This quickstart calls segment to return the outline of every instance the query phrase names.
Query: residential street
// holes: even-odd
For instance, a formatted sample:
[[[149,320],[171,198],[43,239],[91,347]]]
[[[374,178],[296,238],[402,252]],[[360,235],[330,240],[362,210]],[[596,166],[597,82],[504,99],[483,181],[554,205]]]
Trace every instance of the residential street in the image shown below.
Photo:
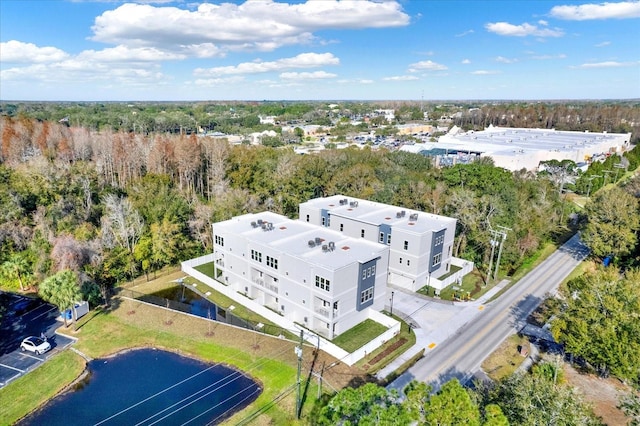
[[[432,350],[426,349],[425,356],[406,372],[389,384],[388,389],[394,388],[400,391],[412,380],[424,381],[433,385],[434,389],[438,389],[442,384],[455,377],[464,383],[479,371],[482,361],[506,338],[520,329],[524,325],[526,318],[541,302],[545,298],[545,294],[555,292],[558,286],[586,256],[588,251],[576,235],[563,246],[496,300],[486,305],[475,313],[462,327],[457,328],[455,321],[449,323],[456,329],[439,330],[440,334],[448,337]]]

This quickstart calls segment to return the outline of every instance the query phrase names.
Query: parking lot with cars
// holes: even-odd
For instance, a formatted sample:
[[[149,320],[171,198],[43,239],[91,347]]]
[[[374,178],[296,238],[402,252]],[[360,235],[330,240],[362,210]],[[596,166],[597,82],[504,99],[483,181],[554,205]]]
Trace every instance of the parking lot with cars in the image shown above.
[[[0,323],[0,388],[46,361],[51,356],[73,343],[73,339],[56,334],[56,330],[62,323],[58,321],[59,313],[57,308],[37,298],[32,298],[9,293],[0,293],[0,304],[5,308]],[[29,342],[23,342],[30,337],[35,337]]]

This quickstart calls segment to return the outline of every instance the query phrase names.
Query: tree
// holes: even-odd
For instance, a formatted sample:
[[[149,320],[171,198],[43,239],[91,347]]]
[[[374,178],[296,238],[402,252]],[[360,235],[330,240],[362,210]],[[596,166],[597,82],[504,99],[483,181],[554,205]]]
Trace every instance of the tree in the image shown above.
[[[345,425],[368,424],[377,424],[372,421],[383,416],[382,411],[395,405],[395,399],[392,394],[384,388],[372,383],[368,383],[357,388],[346,388],[337,393],[321,411],[315,423],[319,425],[330,425],[341,424]],[[399,410],[396,407],[393,411],[396,422],[387,424],[403,424],[402,417]]]
[[[621,398],[619,407],[623,410],[626,416],[630,419],[628,424],[631,426],[640,426],[640,393],[632,390]]]
[[[621,277],[616,269],[602,267],[594,272],[583,275],[569,282],[562,292],[565,297],[565,308],[552,323],[552,333],[557,340],[564,343],[567,352],[580,356],[599,369],[602,374],[610,372],[620,379],[638,382],[640,378],[640,333],[640,285],[640,269],[629,270]]]
[[[13,253],[9,258],[9,259],[0,265],[0,273],[9,281],[18,281],[21,291],[25,292],[25,284],[29,283],[30,272],[31,266],[26,257],[18,253]]]
[[[638,241],[637,232],[640,228],[640,213],[638,199],[624,190],[616,187],[609,190],[598,192],[594,198],[585,206],[585,213],[587,220],[582,236],[583,240],[591,250],[594,255],[601,258],[610,255],[617,257],[625,256],[632,252]]]
[[[488,423],[487,408],[491,412],[490,404],[496,404],[501,408],[509,423],[514,425],[525,426],[552,425],[570,425],[593,426],[601,424],[594,414],[590,406],[584,402],[582,397],[572,387],[556,384],[544,374],[526,374],[514,374],[503,379],[488,390],[480,390],[480,393],[484,392],[485,415]]]
[[[82,295],[78,283],[78,278],[75,272],[68,270],[64,270],[49,277],[42,282],[39,287],[39,295],[45,300],[57,306],[63,315],[65,326],[68,326],[65,311],[74,307],[74,303],[81,301]]]
[[[467,390],[461,385],[457,379],[453,379],[444,384],[438,392],[430,397],[425,404],[424,409],[424,422],[421,424],[432,425],[457,425],[461,424],[470,425],[480,425],[480,415],[478,407],[473,401]]]

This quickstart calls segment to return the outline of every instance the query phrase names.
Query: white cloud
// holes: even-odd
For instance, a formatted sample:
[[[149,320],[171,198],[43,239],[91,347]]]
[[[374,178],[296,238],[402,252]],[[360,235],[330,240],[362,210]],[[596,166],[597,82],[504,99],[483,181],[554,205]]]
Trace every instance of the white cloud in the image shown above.
[[[200,86],[210,87],[215,86],[220,86],[232,84],[236,84],[244,81],[244,77],[240,76],[233,76],[231,77],[220,78],[202,79],[197,79],[194,81],[195,85]]]
[[[294,57],[288,58],[283,58],[275,61],[267,62],[258,61],[242,63],[235,66],[216,67],[207,69],[201,68],[194,69],[194,75],[215,77],[216,76],[240,74],[253,74],[269,72],[279,72],[285,70],[301,68],[311,68],[329,65],[338,65],[341,61],[331,53],[303,53]]]
[[[357,79],[353,80],[349,79],[341,79],[336,81],[338,82],[336,83],[343,84],[373,84],[375,80],[367,79]]]
[[[472,62],[468,59],[464,59],[460,62],[463,64],[469,64]]]
[[[386,77],[382,79],[385,81],[408,81],[419,80],[419,78],[415,76],[409,75],[406,75],[402,76],[396,76]]]
[[[80,53],[77,58],[81,60],[92,60],[104,62],[148,62],[185,59],[187,55],[173,53],[164,51],[151,47],[130,48],[126,46],[120,45],[112,48],[107,48],[99,51],[87,50]]]
[[[425,61],[422,61],[415,63],[409,65],[409,72],[428,71],[439,71],[449,69],[445,65],[439,64],[429,60]]]
[[[607,61],[602,62],[592,63],[587,63],[574,67],[575,68],[591,69],[598,68],[616,68],[621,67],[636,66],[640,65],[640,62],[627,62]]]
[[[555,6],[550,10],[550,15],[558,19],[571,20],[579,20],[620,19],[640,18],[640,2],[636,1],[627,1],[625,2],[606,2],[598,4],[568,5]]]
[[[540,20],[539,19],[538,24],[544,26],[548,26],[548,21],[544,20]]]
[[[609,45],[612,43],[609,41],[604,41],[600,43],[594,45],[594,47],[604,47]]]
[[[256,1],[247,1],[241,4],[223,3],[219,4],[203,3],[194,10],[165,6],[154,6],[146,4],[124,4],[95,18],[93,40],[106,43],[127,45],[133,47],[154,47],[180,53],[191,50],[185,46],[216,46],[214,52],[246,50],[271,51],[284,45],[307,44],[315,40],[314,32],[324,30],[398,27],[408,25],[410,19],[397,1],[384,2],[370,1],[310,1],[299,4],[290,4],[266,0]]]
[[[488,31],[504,36],[512,36],[523,37],[527,36],[548,37],[560,37],[564,35],[564,33],[561,29],[541,28],[537,26],[526,23],[519,25],[515,25],[505,22],[497,22],[495,23],[488,23],[484,26]]]
[[[495,60],[496,62],[508,64],[514,63],[518,61],[518,59],[512,58],[514,59],[510,59],[502,56],[499,56],[495,58]]]
[[[494,70],[475,70],[477,71],[472,71],[471,74],[476,75],[491,75],[500,74],[501,72],[502,71]]]
[[[475,33],[474,32],[474,30],[472,29],[465,31],[461,33],[455,35],[455,37],[463,37],[467,35]]]
[[[334,78],[338,76],[336,74],[330,73],[323,71],[316,71],[312,72],[286,72],[280,74],[280,78],[288,80],[306,80],[327,79]]]
[[[531,59],[538,60],[543,60],[560,59],[564,59],[566,58],[566,54],[557,54],[555,55],[533,55],[532,54]]]
[[[59,61],[68,58],[69,54],[55,47],[40,47],[31,43],[26,43],[15,40],[0,43],[0,61],[7,63],[43,63]]]

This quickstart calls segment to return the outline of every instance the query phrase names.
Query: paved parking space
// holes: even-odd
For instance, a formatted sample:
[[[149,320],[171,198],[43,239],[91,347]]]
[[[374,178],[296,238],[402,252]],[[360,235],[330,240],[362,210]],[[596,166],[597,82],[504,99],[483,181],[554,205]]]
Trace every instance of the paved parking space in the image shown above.
[[[53,355],[71,344],[74,340],[65,336],[55,334],[56,329],[63,324],[57,320],[59,315],[57,308],[38,299],[33,299],[22,296],[4,293],[2,294],[3,302],[7,309],[3,316],[0,325],[0,388],[6,384],[36,367]],[[19,345],[26,336],[39,336],[43,334],[46,336],[52,347],[49,352],[39,355],[29,352],[22,352]]]

